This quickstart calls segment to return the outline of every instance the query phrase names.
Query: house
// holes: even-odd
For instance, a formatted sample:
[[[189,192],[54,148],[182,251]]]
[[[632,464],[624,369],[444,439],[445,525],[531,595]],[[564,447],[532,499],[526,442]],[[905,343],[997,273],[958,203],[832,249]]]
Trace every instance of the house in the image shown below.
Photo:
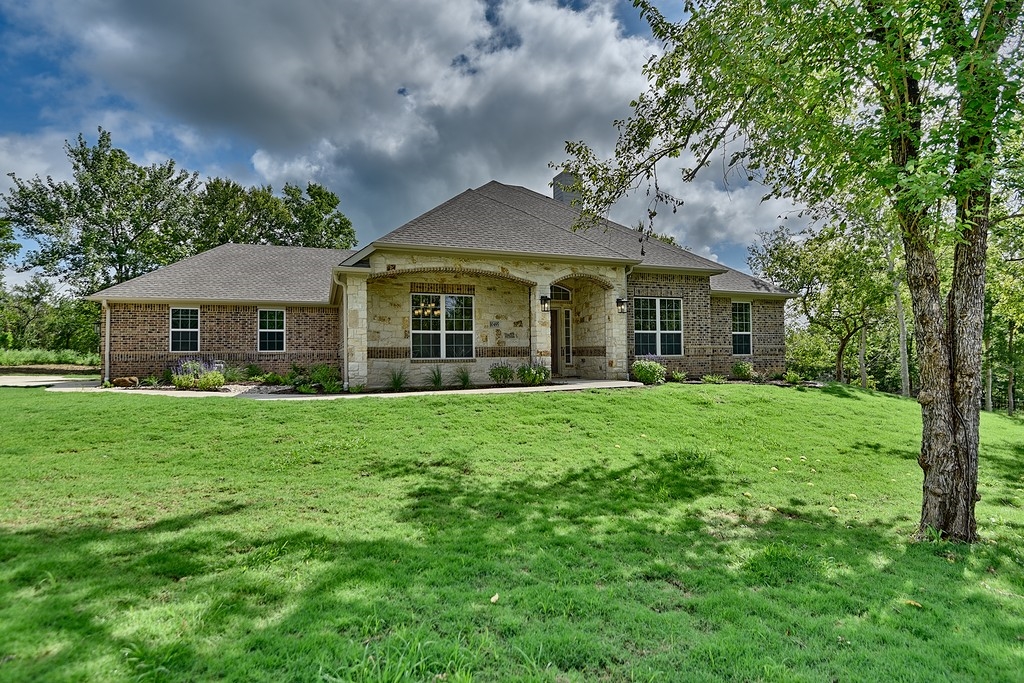
[[[437,363],[469,368],[474,383],[487,384],[491,364],[539,361],[551,367],[554,377],[625,379],[633,358],[657,355],[671,372],[728,374],[737,361],[748,361],[765,374],[783,370],[785,290],[657,239],[642,240],[636,230],[605,220],[583,232],[571,230],[578,215],[556,181],[555,198],[493,181],[455,197],[356,251],[227,244],[99,292],[89,298],[102,303],[103,377],[158,375],[184,357],[200,357],[284,373],[292,367],[326,363],[340,367],[347,386],[383,387],[394,369],[404,369],[410,385],[424,384]]]

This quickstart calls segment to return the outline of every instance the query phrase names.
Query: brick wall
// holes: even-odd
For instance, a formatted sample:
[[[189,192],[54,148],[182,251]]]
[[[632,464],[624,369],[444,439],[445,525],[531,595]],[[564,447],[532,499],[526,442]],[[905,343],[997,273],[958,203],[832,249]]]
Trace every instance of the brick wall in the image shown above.
[[[713,350],[711,368],[712,373],[730,376],[733,364],[744,361],[753,362],[756,371],[768,375],[784,371],[785,361],[784,300],[751,300],[752,328],[752,355],[734,356],[732,352],[732,298],[724,297],[711,297],[712,342]]]
[[[685,372],[691,377],[703,375],[711,371],[712,363],[710,301],[710,280],[708,276],[683,275],[657,273],[631,273],[628,278],[629,305],[626,320],[629,364],[635,360],[634,314],[633,303],[635,297],[680,298],[682,302],[683,355],[661,357],[662,364],[671,372]]]
[[[258,311],[261,307],[250,305],[174,305],[200,309],[200,352],[170,352],[170,304],[110,304],[111,326],[110,377],[159,375],[165,369],[173,366],[183,357],[221,360],[232,365],[257,364],[266,371],[285,373],[294,365],[307,366],[324,363],[340,367],[339,340],[339,311],[337,307],[285,307],[285,352],[259,352],[257,347]],[[105,323],[100,332],[105,336]]]

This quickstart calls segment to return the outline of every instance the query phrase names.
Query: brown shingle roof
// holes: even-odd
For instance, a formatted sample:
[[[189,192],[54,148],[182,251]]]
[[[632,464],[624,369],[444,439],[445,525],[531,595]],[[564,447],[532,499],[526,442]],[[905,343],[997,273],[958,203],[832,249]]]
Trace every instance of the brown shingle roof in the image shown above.
[[[261,245],[226,244],[96,293],[89,299],[182,301],[187,300],[220,301],[271,302],[328,304],[331,293],[333,268],[355,252],[348,250],[323,249]]]
[[[781,297],[789,297],[793,296],[790,292],[751,275],[730,268],[726,273],[714,275],[710,278],[711,293],[729,293],[759,295],[769,295]]]

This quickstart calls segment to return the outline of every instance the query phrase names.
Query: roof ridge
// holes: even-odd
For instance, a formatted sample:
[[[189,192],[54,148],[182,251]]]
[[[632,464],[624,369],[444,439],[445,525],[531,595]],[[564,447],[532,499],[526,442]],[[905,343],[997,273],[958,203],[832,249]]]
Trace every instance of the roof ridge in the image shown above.
[[[531,216],[551,226],[568,233],[598,247],[619,255],[624,258],[633,260],[633,257],[618,250],[586,237],[584,233],[575,230],[567,229],[561,226],[533,213],[511,205],[484,194],[489,199],[503,205]],[[530,193],[556,204],[561,208],[565,208],[578,214],[582,213],[573,207],[562,203],[525,187],[508,185],[492,180],[488,185],[493,183],[512,190]],[[615,225],[613,222],[603,218],[599,220]]]

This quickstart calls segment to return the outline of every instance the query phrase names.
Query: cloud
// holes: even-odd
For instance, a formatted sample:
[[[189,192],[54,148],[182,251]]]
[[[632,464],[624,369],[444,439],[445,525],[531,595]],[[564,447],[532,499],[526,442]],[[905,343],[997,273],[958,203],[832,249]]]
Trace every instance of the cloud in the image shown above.
[[[180,0],[170,4],[129,0],[34,0],[26,5],[0,2],[0,8],[15,26],[6,50],[46,55],[61,67],[46,87],[49,120],[68,129],[49,150],[61,156],[63,140],[103,125],[136,160],[150,162],[172,155],[181,165],[206,175],[225,174],[245,183],[321,182],[338,194],[363,244],[466,189],[494,179],[547,193],[552,172],[547,163],[564,159],[564,141],[586,139],[602,154],[610,154],[616,137],[611,121],[629,115],[628,102],[647,86],[640,67],[660,48],[624,17],[636,11],[624,0],[377,0],[371,3],[337,3],[326,0]],[[768,213],[754,201],[755,192],[737,192],[726,202],[721,187],[707,182],[680,189],[688,201],[679,221],[665,228],[701,253],[713,253],[712,246],[747,240]],[[613,216],[630,225],[645,215],[641,199],[624,202]],[[33,172],[20,162],[10,167],[23,176]]]

